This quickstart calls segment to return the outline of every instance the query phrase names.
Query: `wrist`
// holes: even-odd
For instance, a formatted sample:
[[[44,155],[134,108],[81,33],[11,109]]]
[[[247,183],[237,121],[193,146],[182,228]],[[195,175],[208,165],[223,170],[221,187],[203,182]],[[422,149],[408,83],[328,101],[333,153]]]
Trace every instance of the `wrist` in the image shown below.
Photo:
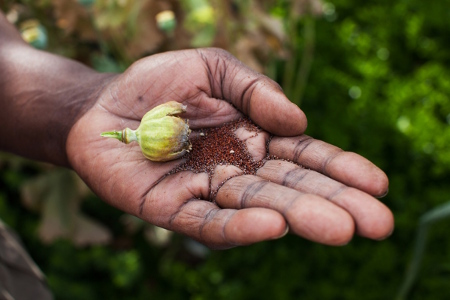
[[[0,130],[0,134],[9,138],[0,140],[0,149],[14,153],[29,158],[69,167],[66,151],[66,142],[68,133],[74,124],[95,102],[99,93],[111,78],[112,74],[101,74],[75,61],[34,49],[25,44],[19,43],[12,43],[7,46],[1,47],[0,56],[0,98],[3,103],[0,115],[3,124]]]

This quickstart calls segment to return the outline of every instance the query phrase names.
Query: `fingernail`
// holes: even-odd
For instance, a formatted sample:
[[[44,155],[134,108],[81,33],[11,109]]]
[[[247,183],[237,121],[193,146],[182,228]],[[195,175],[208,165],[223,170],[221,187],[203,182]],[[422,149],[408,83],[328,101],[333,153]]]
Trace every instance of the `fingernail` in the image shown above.
[[[395,228],[393,228],[388,234],[380,238],[376,239],[376,241],[382,241],[386,239],[392,235],[394,231]]]
[[[290,229],[288,225],[286,225],[286,229],[283,233],[283,234],[273,239],[279,239],[287,235],[289,231],[289,229]]]
[[[387,189],[385,193],[378,197],[379,198],[383,198],[383,197],[387,196],[388,192],[389,194],[389,189]]]

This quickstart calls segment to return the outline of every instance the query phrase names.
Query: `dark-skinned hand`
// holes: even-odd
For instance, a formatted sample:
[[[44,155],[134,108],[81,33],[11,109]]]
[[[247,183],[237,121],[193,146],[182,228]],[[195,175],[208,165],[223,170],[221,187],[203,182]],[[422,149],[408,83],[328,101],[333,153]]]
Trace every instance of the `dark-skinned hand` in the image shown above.
[[[200,49],[164,53],[148,57],[136,62],[124,73],[109,78],[88,110],[78,118],[68,134],[66,146],[68,163],[98,195],[109,204],[155,225],[184,234],[212,248],[221,249],[279,238],[289,231],[309,240],[330,245],[347,244],[354,234],[376,240],[386,238],[393,231],[393,216],[389,209],[376,198],[385,194],[388,188],[388,179],[380,169],[364,158],[303,134],[307,123],[304,113],[287,99],[277,84],[268,78],[249,69],[227,52],[217,49]],[[158,180],[182,162],[184,158],[164,163],[153,162],[144,158],[137,143],[126,145],[114,140],[100,137],[101,132],[128,127],[136,130],[143,115],[153,107],[173,99],[188,106],[184,115],[194,132],[201,128],[218,126],[246,115],[264,130],[254,137],[243,129],[236,133],[247,145],[249,151],[256,160],[265,157],[269,132],[274,135],[268,147],[269,153],[283,159],[269,161],[253,175],[239,175],[243,172],[233,166],[218,166],[210,180],[208,174],[185,171],[168,176],[155,185]],[[215,199],[209,199],[209,191],[231,176],[219,189]]]

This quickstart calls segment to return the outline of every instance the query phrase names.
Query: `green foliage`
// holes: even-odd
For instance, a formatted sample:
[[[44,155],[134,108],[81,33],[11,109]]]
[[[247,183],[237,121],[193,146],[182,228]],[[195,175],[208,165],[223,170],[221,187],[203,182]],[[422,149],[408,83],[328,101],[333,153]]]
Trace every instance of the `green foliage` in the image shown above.
[[[406,299],[407,296],[412,287],[416,278],[421,265],[422,258],[426,247],[426,242],[428,231],[430,226],[444,219],[444,220],[450,218],[450,201],[431,210],[425,214],[420,218],[419,226],[417,234],[416,241],[413,258],[407,274],[399,291],[396,299]]]
[[[231,250],[207,252],[177,235],[165,247],[149,245],[143,226],[131,232],[119,221],[122,214],[92,196],[86,196],[80,207],[83,212],[108,227],[113,235],[111,245],[76,248],[65,239],[45,246],[36,236],[40,216],[20,206],[19,188],[27,181],[40,175],[42,168],[10,158],[1,159],[0,176],[0,217],[19,232],[32,256],[42,268],[57,299],[249,299],[393,299],[400,287],[414,251],[414,241],[420,217],[429,210],[448,201],[450,192],[450,51],[449,0],[433,1],[337,0],[324,4],[322,12],[294,5],[294,1],[261,1],[261,6],[256,6],[257,1],[185,1],[181,7],[173,6],[178,21],[174,38],[156,31],[152,33],[158,43],[146,48],[135,41],[142,37],[137,25],[129,22],[136,10],[131,6],[122,10],[116,6],[128,1],[99,1],[89,1],[90,17],[77,10],[70,10],[81,20],[88,19],[98,27],[83,27],[80,20],[71,32],[59,21],[50,1],[23,1],[48,32],[48,50],[78,59],[102,71],[121,71],[133,60],[150,53],[196,45],[225,47],[254,68],[265,72],[280,83],[291,100],[302,107],[309,119],[308,134],[369,158],[388,173],[391,192],[381,200],[392,209],[396,218],[396,230],[388,240],[379,243],[356,237],[348,246],[336,248],[319,245],[291,236],[279,240]],[[450,242],[447,229],[450,219],[428,228],[427,249],[409,295],[411,299],[450,299]],[[260,20],[269,20],[275,25],[267,27]],[[119,33],[123,30],[132,37],[130,41]],[[224,3],[230,4],[231,10],[223,10]],[[104,16],[122,14],[113,20]],[[107,31],[114,24],[115,30]],[[305,3],[321,3],[312,0]]]

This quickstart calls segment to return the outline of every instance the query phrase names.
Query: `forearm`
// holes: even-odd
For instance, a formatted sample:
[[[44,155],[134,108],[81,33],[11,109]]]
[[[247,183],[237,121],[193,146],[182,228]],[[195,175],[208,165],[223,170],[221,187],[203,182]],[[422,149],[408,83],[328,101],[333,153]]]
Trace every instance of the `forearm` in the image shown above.
[[[71,128],[80,116],[91,107],[96,100],[96,96],[112,75],[98,73],[91,69],[75,61],[37,50],[24,43],[16,30],[7,21],[0,12],[0,117],[2,124],[0,128],[0,150],[12,152],[30,158],[61,165],[68,166],[66,154],[66,139]]]

